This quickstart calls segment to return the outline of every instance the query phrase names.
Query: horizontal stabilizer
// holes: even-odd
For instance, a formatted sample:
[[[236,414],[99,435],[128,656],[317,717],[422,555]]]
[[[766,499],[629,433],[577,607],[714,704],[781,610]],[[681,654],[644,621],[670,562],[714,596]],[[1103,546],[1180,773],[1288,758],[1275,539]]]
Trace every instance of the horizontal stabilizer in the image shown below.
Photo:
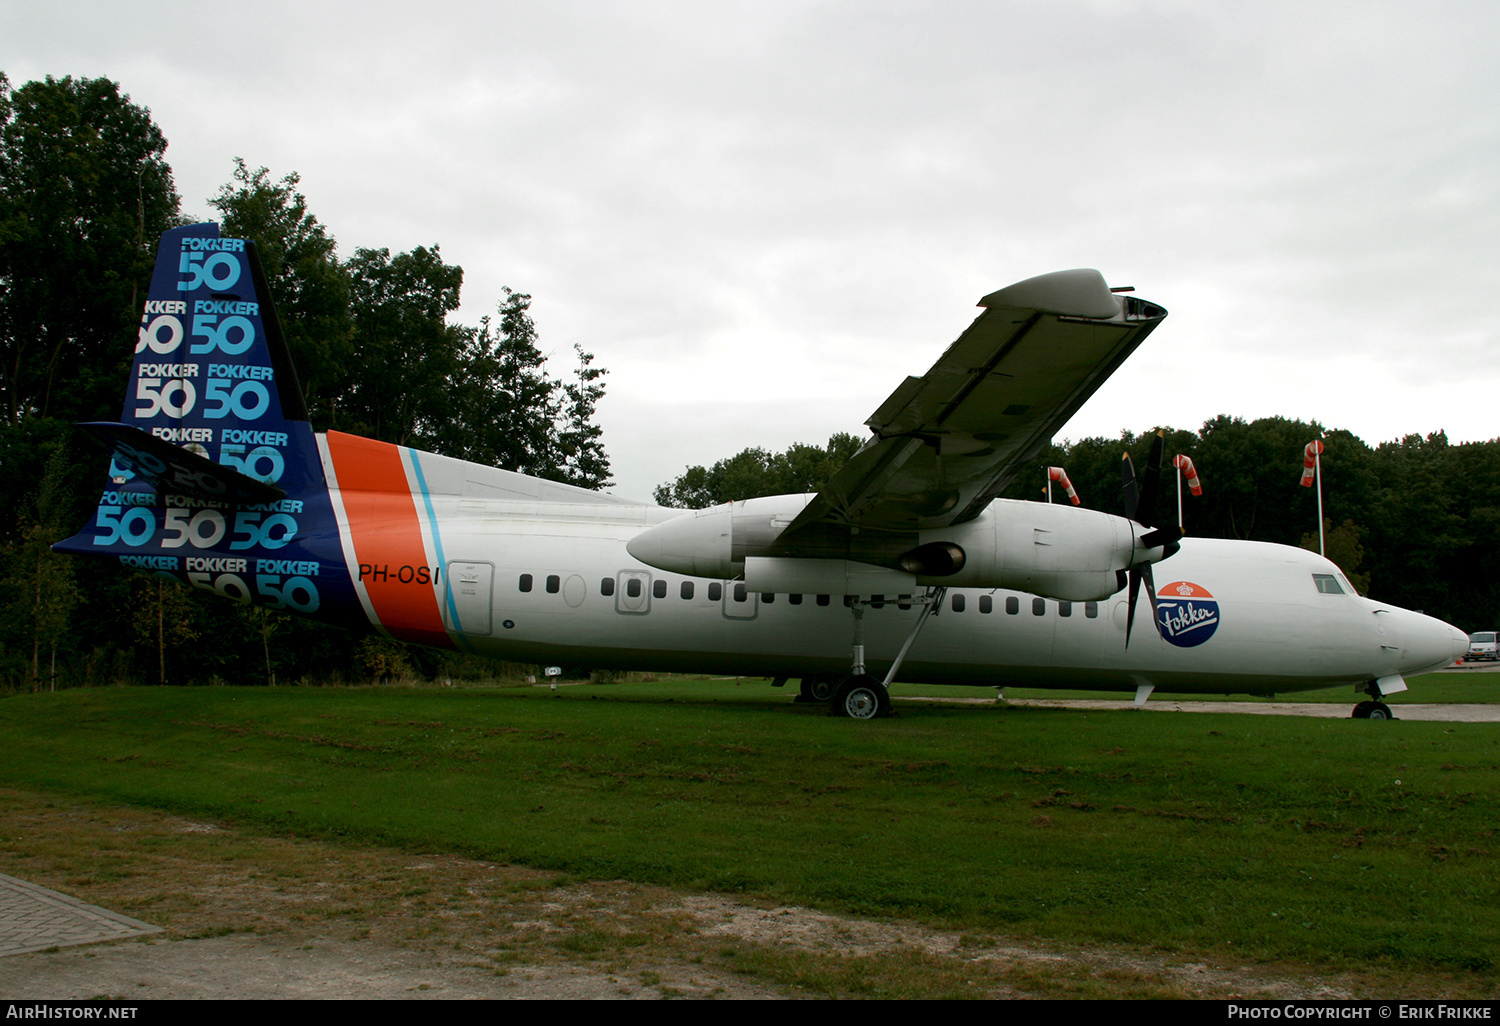
[[[217,463],[198,453],[157,437],[131,425],[109,422],[91,422],[77,425],[113,451],[115,468],[126,470],[141,482],[150,485],[160,494],[172,494],[229,503],[261,503],[279,500],[287,494],[280,487],[254,478],[231,467]]]

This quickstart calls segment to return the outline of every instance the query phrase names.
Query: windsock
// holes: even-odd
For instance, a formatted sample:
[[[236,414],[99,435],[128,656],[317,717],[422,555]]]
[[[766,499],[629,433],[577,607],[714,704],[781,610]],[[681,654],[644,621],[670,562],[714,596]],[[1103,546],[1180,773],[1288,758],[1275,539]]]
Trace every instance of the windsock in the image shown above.
[[[1311,487],[1314,482],[1316,459],[1324,450],[1324,444],[1319,440],[1315,440],[1305,445],[1304,456],[1304,468],[1300,484],[1304,487]]]
[[[1188,455],[1178,455],[1174,457],[1173,465],[1181,471],[1186,479],[1192,495],[1197,496],[1202,496],[1201,482],[1191,459]]]
[[[1063,486],[1069,499],[1075,506],[1081,504],[1081,500],[1068,478],[1064,469],[1060,467],[1048,467],[1048,477],[1050,481],[1057,482]]]

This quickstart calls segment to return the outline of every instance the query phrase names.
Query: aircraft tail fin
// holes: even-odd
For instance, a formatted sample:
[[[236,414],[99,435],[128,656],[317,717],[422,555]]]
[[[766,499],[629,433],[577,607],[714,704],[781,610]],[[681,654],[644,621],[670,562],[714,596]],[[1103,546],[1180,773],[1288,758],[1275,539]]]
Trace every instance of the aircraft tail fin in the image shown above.
[[[53,547],[61,551],[102,557],[231,597],[359,626],[367,623],[350,581],[322,459],[253,241],[220,237],[219,225],[205,222],[164,232],[140,324],[120,421],[79,425],[112,450],[109,477],[95,514],[79,533]]]
[[[121,505],[151,505],[159,495],[232,504],[273,502],[310,488],[326,487],[305,404],[253,240],[221,238],[218,225],[210,222],[171,229],[163,234],[149,291],[143,309],[120,422],[96,422],[79,425],[113,452],[106,492]],[[97,552],[101,542],[86,529],[79,537],[60,544],[65,550]]]

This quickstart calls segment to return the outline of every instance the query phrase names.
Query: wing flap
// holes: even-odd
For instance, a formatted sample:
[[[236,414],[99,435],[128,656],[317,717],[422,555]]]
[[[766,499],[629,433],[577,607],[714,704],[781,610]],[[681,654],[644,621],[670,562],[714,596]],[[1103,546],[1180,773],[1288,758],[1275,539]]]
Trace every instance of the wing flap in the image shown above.
[[[1097,271],[1080,270],[1044,275],[992,293],[981,301],[987,308],[922,378],[908,377],[867,420],[876,435],[827,485],[776,541],[777,555],[801,555],[805,549],[827,550],[830,529],[910,534],[960,523],[978,516],[1166,315],[1165,309],[1138,299],[1113,295]]]

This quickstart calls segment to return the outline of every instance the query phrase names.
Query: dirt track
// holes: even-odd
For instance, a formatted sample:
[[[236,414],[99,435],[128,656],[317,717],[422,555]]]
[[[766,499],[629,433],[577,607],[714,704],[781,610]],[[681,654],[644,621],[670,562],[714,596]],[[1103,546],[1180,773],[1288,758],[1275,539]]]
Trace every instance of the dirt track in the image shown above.
[[[0,993],[12,999],[415,998],[766,998],[844,996],[1066,996],[1349,998],[1370,983],[1248,965],[1186,963],[1149,951],[1053,949],[998,935],[948,933],[907,923],[883,923],[616,881],[562,882],[538,871],[448,856],[338,847],[314,841],[266,836],[133,808],[102,808],[0,791],[9,842],[0,847],[0,870],[168,928],[154,937],[0,957]],[[100,873],[100,864],[129,868]]]

